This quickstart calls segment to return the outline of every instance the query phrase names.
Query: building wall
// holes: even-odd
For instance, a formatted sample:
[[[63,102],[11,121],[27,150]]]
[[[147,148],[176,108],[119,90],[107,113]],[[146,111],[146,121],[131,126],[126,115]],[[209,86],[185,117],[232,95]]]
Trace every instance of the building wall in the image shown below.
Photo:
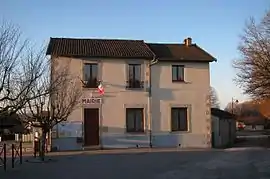
[[[264,130],[264,125],[255,125],[255,128],[252,127],[252,125],[246,125],[245,128],[247,130]]]
[[[100,59],[80,59],[64,58],[63,57],[55,59],[58,64],[68,64],[71,66],[70,71],[73,76],[83,78],[83,63],[99,62],[99,77],[102,81],[105,91],[102,105],[84,105],[80,104],[72,113],[69,117],[67,121],[79,121],[83,122],[83,108],[100,108],[100,132],[101,142],[104,147],[114,148],[115,147],[134,147],[137,145],[140,147],[149,147],[149,129],[152,129],[153,136],[152,141],[154,147],[209,147],[211,138],[210,132],[211,130],[211,123],[209,109],[207,102],[210,82],[209,73],[209,63],[183,63],[186,67],[185,72],[186,83],[172,83],[171,78],[171,64],[162,63],[152,66],[152,106],[151,111],[152,123],[148,118],[148,94],[147,90],[148,82],[148,62],[140,59],[134,60]],[[140,134],[129,134],[125,132],[126,120],[125,108],[134,108],[139,107],[144,108],[145,128],[146,133]],[[171,107],[180,107],[183,106],[188,107],[189,132],[170,132],[171,127],[170,110]],[[141,90],[126,90],[127,70],[127,64],[134,62],[142,62],[142,74],[145,84],[145,88]],[[64,150],[73,149],[82,149],[81,145],[74,144],[75,137],[62,137],[57,139],[53,139],[53,145],[58,146]],[[90,89],[85,89],[81,88],[84,97],[100,97],[96,90]]]
[[[153,97],[152,106],[153,116],[152,114],[153,122],[154,143],[158,146],[168,146],[173,147],[177,146],[188,147],[210,147],[211,136],[208,135],[211,131],[211,122],[209,110],[209,106],[207,104],[210,84],[209,67],[209,63],[179,63],[179,65],[185,65],[185,83],[172,83],[172,72],[171,63],[161,63],[153,66],[152,71],[152,92]],[[179,107],[184,106],[188,107],[189,116],[188,117],[189,123],[189,128],[188,132],[170,132],[171,126],[170,115],[170,107]]]

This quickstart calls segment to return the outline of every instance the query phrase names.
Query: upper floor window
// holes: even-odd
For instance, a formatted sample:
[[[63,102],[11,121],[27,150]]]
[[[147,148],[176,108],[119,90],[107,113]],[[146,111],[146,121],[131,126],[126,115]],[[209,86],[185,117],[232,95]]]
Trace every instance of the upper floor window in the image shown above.
[[[184,66],[182,65],[172,65],[172,81],[174,82],[181,81],[179,82],[184,81]]]
[[[97,88],[98,84],[98,64],[94,63],[88,63],[84,64],[84,82],[86,86],[86,87],[91,88]]]
[[[188,124],[187,111],[188,111],[186,107],[182,107],[178,108],[171,108],[171,131],[188,131]]]
[[[144,123],[143,112],[143,108],[127,108],[126,111],[126,132],[144,132]]]
[[[141,64],[129,64],[128,67],[128,75],[127,88],[143,88],[143,83],[141,81]]]

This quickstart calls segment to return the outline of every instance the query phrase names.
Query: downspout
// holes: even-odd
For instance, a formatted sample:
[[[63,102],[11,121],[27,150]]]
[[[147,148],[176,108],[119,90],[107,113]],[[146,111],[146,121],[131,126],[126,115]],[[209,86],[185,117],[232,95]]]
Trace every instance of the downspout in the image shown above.
[[[150,60],[148,72],[149,73],[148,76],[148,121],[149,125],[148,123],[149,137],[149,146],[151,149],[153,145],[152,144],[152,108],[151,110],[152,106],[152,86],[151,75],[152,77],[151,67],[157,63],[158,61],[158,60],[155,55],[151,61]]]

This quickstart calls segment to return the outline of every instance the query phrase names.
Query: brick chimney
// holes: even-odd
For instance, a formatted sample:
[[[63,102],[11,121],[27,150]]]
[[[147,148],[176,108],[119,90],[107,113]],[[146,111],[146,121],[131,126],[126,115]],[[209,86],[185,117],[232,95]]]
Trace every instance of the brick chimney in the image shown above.
[[[188,37],[189,38],[184,39],[184,43],[186,46],[190,46],[192,43],[192,38]]]

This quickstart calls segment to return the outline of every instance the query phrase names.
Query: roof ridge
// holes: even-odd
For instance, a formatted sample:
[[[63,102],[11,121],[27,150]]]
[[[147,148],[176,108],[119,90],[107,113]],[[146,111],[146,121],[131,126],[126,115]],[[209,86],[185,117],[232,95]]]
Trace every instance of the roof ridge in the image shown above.
[[[144,40],[126,39],[116,38],[86,38],[82,37],[84,38],[76,37],[66,37],[68,38],[64,37],[50,37],[50,39],[59,39],[74,40],[95,40],[110,41],[137,41],[144,42]]]
[[[186,45],[183,43],[166,43],[158,42],[156,43],[147,43],[145,44],[154,45]],[[198,44],[194,43],[189,46],[198,46],[196,45]]]

